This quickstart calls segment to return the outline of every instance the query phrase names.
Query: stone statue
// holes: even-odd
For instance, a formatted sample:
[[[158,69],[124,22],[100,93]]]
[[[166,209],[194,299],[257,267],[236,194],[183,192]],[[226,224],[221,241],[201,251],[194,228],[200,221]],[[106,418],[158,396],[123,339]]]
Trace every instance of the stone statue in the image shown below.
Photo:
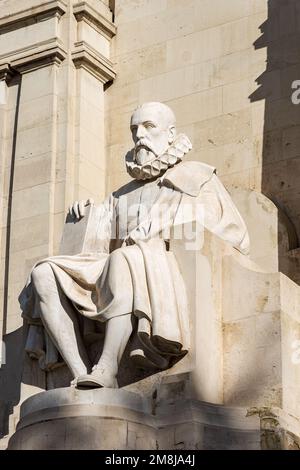
[[[61,255],[47,258],[36,264],[20,297],[23,314],[30,326],[25,350],[38,359],[41,367],[49,370],[63,360],[71,371],[74,377],[72,384],[78,387],[117,387],[117,376],[119,364],[130,336],[134,335],[131,357],[145,366],[154,366],[162,370],[170,367],[187,353],[189,346],[189,331],[187,305],[184,283],[174,255],[167,247],[174,227],[197,218],[197,208],[202,208],[203,226],[244,253],[248,253],[249,241],[247,229],[229,195],[216,175],[215,168],[200,162],[184,161],[184,157],[191,149],[191,143],[185,134],[176,134],[175,117],[171,109],[162,103],[150,102],[138,107],[133,113],[130,124],[134,147],[126,156],[126,167],[133,180],[110,195],[96,211],[99,219],[98,230],[98,246],[95,252],[67,256]],[[96,326],[105,323],[105,337],[101,356],[97,364],[91,364],[84,344],[83,333],[85,321]],[[74,202],[69,212],[72,216],[79,219],[84,216],[87,202]]]

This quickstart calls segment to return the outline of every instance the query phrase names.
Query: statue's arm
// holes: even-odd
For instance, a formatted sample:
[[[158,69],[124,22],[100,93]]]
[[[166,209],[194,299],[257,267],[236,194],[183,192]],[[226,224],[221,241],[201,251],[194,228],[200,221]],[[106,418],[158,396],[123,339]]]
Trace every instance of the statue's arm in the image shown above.
[[[92,198],[88,198],[90,199],[76,201],[72,204],[70,205],[68,209],[68,213],[71,217],[76,219],[80,219],[86,215],[87,209],[90,206],[95,206],[94,200]],[[96,208],[102,208],[106,213],[111,215],[113,211],[113,195],[111,194]]]
[[[248,230],[244,221],[237,208],[231,198],[231,197],[215,173],[210,180],[203,187],[198,197],[198,203],[203,205],[204,221],[205,228],[233,246],[244,254],[248,254],[250,246]]]

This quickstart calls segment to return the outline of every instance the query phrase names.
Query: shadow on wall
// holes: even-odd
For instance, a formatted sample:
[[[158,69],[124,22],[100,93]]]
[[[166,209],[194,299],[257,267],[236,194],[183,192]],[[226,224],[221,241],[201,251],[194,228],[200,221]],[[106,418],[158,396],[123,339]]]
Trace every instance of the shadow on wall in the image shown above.
[[[20,387],[22,374],[24,347],[23,338],[23,328],[20,328],[9,334],[5,335],[5,362],[0,369],[0,438],[1,438],[8,433],[8,424],[9,416],[13,411],[13,407],[18,404],[20,397]]]
[[[6,195],[7,201],[6,231],[5,253],[4,276],[3,291],[4,289],[3,308],[3,332],[6,333],[7,327],[8,304],[9,282],[10,257],[11,247],[11,237],[12,215],[12,203],[14,184],[15,165],[16,155],[16,150],[18,126],[21,93],[22,83],[22,79],[20,75],[15,76],[8,85],[18,87],[13,128],[12,150],[11,152],[10,165],[9,178],[8,191]]]
[[[267,48],[267,60],[265,72],[256,79],[259,87],[249,98],[253,103],[265,99],[265,105],[262,165],[262,193],[272,200],[276,205],[286,215],[289,232],[290,250],[293,250],[293,256],[287,254],[279,259],[279,270],[293,278],[296,282],[300,282],[300,277],[295,274],[300,271],[300,255],[299,250],[300,226],[300,104],[294,104],[292,100],[293,89],[292,85],[295,80],[300,80],[300,0],[268,0],[268,18],[260,27],[262,34],[254,43],[254,49]],[[281,240],[279,239],[279,251]]]
[[[21,76],[17,75],[9,82],[9,86],[13,87],[18,86],[15,112],[13,132],[12,150],[10,160],[10,169],[8,191],[6,195],[7,201],[6,234],[4,276],[4,281],[3,288],[4,292],[3,305],[3,333],[5,349],[5,362],[0,369],[0,438],[8,432],[8,424],[9,414],[13,412],[13,407],[19,402],[22,372],[23,358],[23,328],[20,328],[6,335],[7,327],[8,306],[9,284],[10,255],[11,249],[11,227],[12,205],[13,190],[17,136],[21,86]]]

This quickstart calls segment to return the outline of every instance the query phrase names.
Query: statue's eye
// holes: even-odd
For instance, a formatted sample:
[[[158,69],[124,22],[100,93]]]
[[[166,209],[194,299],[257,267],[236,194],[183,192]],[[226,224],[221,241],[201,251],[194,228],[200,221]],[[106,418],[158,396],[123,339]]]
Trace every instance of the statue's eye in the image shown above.
[[[155,128],[156,127],[153,123],[149,122],[148,122],[144,124],[144,126],[146,129],[151,128]]]

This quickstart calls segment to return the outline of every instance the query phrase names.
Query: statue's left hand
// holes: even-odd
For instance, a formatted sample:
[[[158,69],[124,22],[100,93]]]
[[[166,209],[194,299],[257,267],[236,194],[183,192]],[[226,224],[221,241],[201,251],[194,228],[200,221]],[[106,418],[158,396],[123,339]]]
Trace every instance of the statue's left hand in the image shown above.
[[[69,207],[68,212],[71,217],[75,217],[77,219],[84,217],[85,213],[85,209],[88,205],[92,205],[94,204],[94,200],[91,198],[90,198],[86,200],[76,201],[71,205]]]
[[[135,244],[135,240],[132,238],[130,237],[132,236],[129,236],[125,238],[123,242],[123,245],[121,246],[130,246]]]
[[[135,244],[136,242],[140,240],[144,240],[148,239],[149,225],[148,223],[144,224],[142,222],[137,228],[131,231],[129,235],[125,238],[124,243],[127,246]]]

